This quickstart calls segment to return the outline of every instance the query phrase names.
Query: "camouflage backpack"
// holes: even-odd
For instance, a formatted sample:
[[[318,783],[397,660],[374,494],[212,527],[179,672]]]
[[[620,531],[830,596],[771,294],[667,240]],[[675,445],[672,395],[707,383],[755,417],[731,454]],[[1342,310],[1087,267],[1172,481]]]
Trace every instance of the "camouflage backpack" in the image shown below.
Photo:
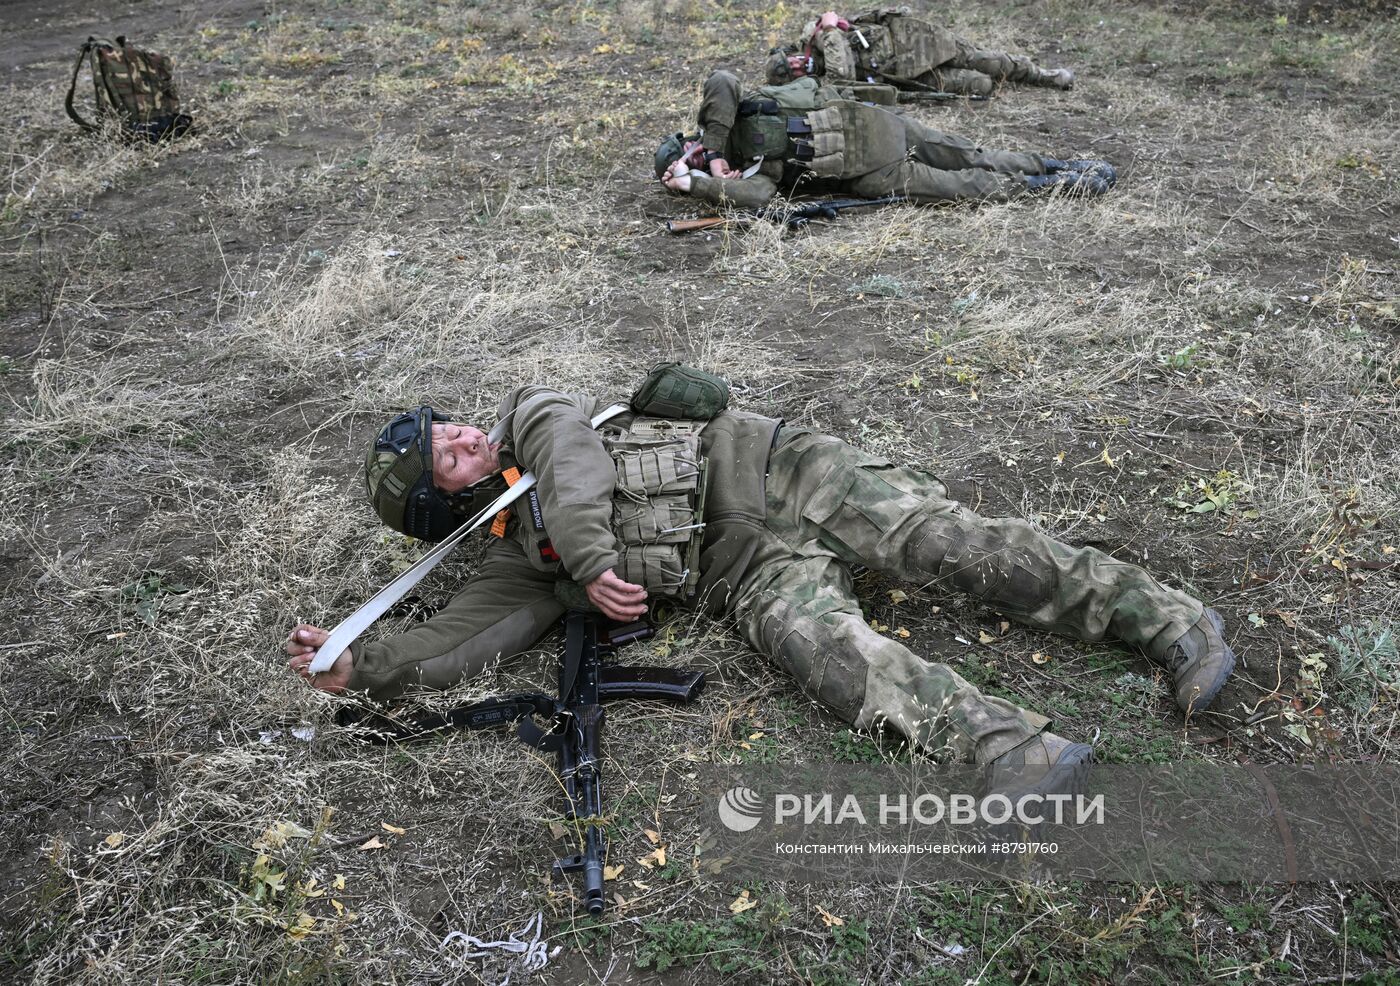
[[[115,45],[91,37],[81,46],[65,103],[67,114],[86,131],[99,131],[102,118],[117,120],[124,136],[154,142],[183,135],[193,127],[192,117],[180,112],[179,99],[173,79],[173,60],[167,56],[128,44],[126,37],[118,36]],[[97,125],[84,120],[73,107],[78,75],[86,56],[90,64],[95,90]]]

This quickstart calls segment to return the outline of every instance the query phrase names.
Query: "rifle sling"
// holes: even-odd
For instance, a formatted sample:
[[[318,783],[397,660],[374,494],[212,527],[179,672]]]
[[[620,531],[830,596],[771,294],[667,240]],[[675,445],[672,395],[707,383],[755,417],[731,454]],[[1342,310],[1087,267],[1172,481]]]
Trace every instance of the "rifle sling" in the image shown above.
[[[310,663],[309,671],[314,674],[328,670],[339,654],[347,648],[376,620],[395,604],[434,568],[469,534],[532,488],[537,482],[533,472],[526,472],[520,479],[474,518],[465,523],[416,563],[389,583],[333,629]],[[590,424],[595,428],[628,410],[627,405],[617,404],[593,416]]]

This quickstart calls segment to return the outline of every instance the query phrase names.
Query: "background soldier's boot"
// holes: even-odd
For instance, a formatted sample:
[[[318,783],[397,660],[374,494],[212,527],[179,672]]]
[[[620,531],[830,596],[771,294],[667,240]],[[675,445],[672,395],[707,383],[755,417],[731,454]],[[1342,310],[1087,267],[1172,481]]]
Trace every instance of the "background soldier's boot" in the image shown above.
[[[1073,794],[1082,792],[1093,755],[1092,747],[1083,743],[1076,743],[1049,732],[1043,732],[1030,738],[993,760],[986,771],[986,794],[1004,794],[1014,803],[1026,795]]]
[[[1215,610],[1208,608],[1197,622],[1167,647],[1163,655],[1153,658],[1173,673],[1176,701],[1183,712],[1202,711],[1213,702],[1235,665],[1235,655],[1223,637],[1223,620]]]
[[[1047,174],[1055,174],[1063,172],[1091,173],[1103,178],[1111,185],[1116,183],[1117,175],[1116,169],[1109,161],[1098,159],[1080,159],[1064,160],[1049,158],[1042,158]]]
[[[1074,77],[1074,72],[1066,67],[1052,70],[1039,69],[1039,77],[1036,84],[1043,86],[1056,88],[1062,90],[1069,90],[1073,87]]]
[[[1044,193],[1056,186],[1063,186],[1076,193],[1087,195],[1100,195],[1105,193],[1115,184],[1113,180],[1093,172],[1061,171],[1043,175],[1027,175],[1022,178],[1025,189],[1032,193]]]

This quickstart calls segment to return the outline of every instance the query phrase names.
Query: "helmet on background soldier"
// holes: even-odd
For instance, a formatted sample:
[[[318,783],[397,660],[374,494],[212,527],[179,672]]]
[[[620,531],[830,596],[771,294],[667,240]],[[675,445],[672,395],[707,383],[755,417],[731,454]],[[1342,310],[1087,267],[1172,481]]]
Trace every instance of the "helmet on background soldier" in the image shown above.
[[[370,444],[365,461],[365,475],[370,499],[376,513],[384,523],[399,532],[427,541],[441,541],[459,527],[480,493],[494,491],[499,484],[481,483],[457,493],[445,493],[433,484],[432,427],[434,422],[449,422],[451,418],[423,404],[413,411],[400,414],[389,421]]]
[[[790,45],[771,48],[765,63],[765,79],[767,85],[786,85],[801,77],[811,74],[811,63],[809,57],[803,54],[799,48]]]
[[[656,150],[654,158],[655,177],[659,180],[663,178],[667,171],[685,152],[686,146],[701,139],[699,134],[686,135],[678,132],[667,137]]]

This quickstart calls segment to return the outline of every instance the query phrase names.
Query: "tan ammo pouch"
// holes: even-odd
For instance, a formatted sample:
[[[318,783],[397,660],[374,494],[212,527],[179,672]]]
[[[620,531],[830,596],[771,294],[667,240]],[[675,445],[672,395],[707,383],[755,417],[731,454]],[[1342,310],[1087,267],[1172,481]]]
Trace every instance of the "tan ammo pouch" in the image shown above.
[[[616,468],[616,487],[613,499],[613,529],[620,547],[619,577],[645,587],[651,596],[685,600],[693,596],[700,576],[699,563],[703,532],[705,465],[700,450],[700,434],[707,422],[637,417],[625,431],[604,429],[603,439]]]
[[[905,158],[908,151],[902,119],[894,113],[855,102],[838,102],[807,115],[807,121],[811,127],[812,160],[804,162],[817,177],[852,178],[880,170]]]

